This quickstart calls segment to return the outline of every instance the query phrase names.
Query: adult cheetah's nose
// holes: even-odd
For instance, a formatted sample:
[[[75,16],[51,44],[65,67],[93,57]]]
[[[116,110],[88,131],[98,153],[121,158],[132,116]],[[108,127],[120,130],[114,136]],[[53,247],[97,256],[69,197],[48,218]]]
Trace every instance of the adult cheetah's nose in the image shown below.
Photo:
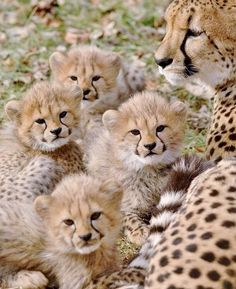
[[[56,128],[58,129],[50,130],[51,133],[57,136],[61,133],[62,129],[63,128]]]
[[[169,65],[173,62],[173,59],[171,58],[165,58],[159,59],[155,58],[155,60],[156,64],[162,67],[163,69]]]

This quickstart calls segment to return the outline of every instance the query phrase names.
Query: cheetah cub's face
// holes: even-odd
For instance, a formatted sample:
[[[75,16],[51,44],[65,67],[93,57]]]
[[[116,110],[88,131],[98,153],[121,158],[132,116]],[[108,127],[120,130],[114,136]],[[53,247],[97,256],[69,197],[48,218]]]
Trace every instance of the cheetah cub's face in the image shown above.
[[[56,188],[52,195],[48,196],[40,196],[36,199],[35,204],[36,211],[41,217],[48,231],[50,238],[54,240],[55,246],[61,248],[62,252],[69,253],[89,254],[101,248],[104,249],[110,244],[114,244],[120,229],[119,223],[120,217],[119,211],[122,194],[120,188],[116,185],[107,183],[103,184],[99,181],[91,177],[84,175],[73,175],[63,179],[63,180]]]
[[[79,123],[79,111],[82,95],[80,93],[57,86],[52,86],[46,82],[42,82],[35,85],[28,91],[23,99],[18,101],[12,101],[8,102],[5,109],[8,116],[15,124],[17,132],[19,138],[27,147],[31,147],[35,150],[52,151],[68,143],[68,142],[72,137],[75,130]]]
[[[121,59],[117,54],[109,52],[105,52],[94,46],[83,46],[69,50],[67,54],[63,54],[59,52],[56,52],[52,54],[49,60],[50,67],[55,81],[70,87],[72,86],[81,89],[83,93],[83,104],[85,104],[89,101],[93,101],[105,95],[115,93],[117,84],[116,80],[121,67]]]
[[[125,103],[121,105],[118,110],[110,110],[104,113],[103,118],[103,123],[108,130],[113,141],[114,146],[118,156],[128,167],[139,169],[147,165],[161,165],[173,162],[178,155],[184,135],[184,131],[186,112],[186,107],[182,102],[178,101],[169,103],[163,98],[154,93],[146,92],[139,93]]]

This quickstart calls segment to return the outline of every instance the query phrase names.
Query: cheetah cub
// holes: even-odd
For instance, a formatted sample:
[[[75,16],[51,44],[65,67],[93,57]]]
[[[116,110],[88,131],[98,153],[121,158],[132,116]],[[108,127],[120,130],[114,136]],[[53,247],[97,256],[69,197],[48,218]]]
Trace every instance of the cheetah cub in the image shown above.
[[[80,116],[79,109],[82,97],[80,92],[51,85],[45,81],[34,85],[21,100],[12,100],[7,103],[5,109],[10,120],[0,132],[0,198],[10,200],[16,198],[34,198],[36,194],[41,194],[51,192],[56,182],[64,175],[81,171],[83,169],[82,158],[82,154],[78,145],[72,140],[79,124]]]
[[[71,49],[65,54],[58,52],[54,52],[50,57],[49,62],[52,72],[53,80],[67,86],[74,86],[83,90],[83,97],[82,104],[84,108],[83,113],[83,122],[81,126],[83,130],[82,135],[83,139],[88,132],[87,138],[92,139],[94,136],[93,132],[96,127],[101,124],[101,114],[111,108],[117,108],[119,104],[128,99],[131,94],[144,89],[145,83],[144,73],[137,66],[127,64],[122,60],[118,54],[111,52],[107,52],[100,49],[95,46],[79,46],[81,47]]]
[[[65,177],[56,187],[51,195],[37,197],[33,205],[19,202],[1,202],[0,207],[0,278],[7,288],[40,289],[57,281],[60,289],[81,289],[94,278],[103,274],[117,270],[119,267],[116,249],[116,241],[120,228],[120,204],[122,196],[122,192],[119,186],[106,182],[105,183],[85,175],[73,175]]]
[[[125,234],[131,242],[138,244],[143,244],[149,233],[149,227],[148,223],[152,209],[158,202],[162,188],[166,183],[170,166],[179,155],[180,150],[184,135],[186,111],[186,107],[182,102],[178,101],[170,103],[166,100],[155,93],[147,92],[137,94],[126,102],[121,105],[118,110],[109,110],[104,113],[103,118],[104,128],[96,142],[91,147],[88,153],[88,171],[93,175],[105,180],[112,180],[116,179],[122,184],[124,191],[124,195],[122,203],[122,211],[124,215],[123,225]]]

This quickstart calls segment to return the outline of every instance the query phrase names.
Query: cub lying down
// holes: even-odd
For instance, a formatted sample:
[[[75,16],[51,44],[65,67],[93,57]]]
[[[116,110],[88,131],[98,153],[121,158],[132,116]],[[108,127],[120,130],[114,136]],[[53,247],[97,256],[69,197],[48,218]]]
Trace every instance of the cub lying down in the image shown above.
[[[65,178],[57,186],[51,196],[38,196],[33,205],[16,202],[1,202],[0,207],[0,279],[8,287],[14,287],[28,289],[44,288],[54,280],[58,281],[60,289],[82,289],[91,279],[102,274],[116,270],[118,266],[115,243],[120,229],[119,223],[120,217],[119,210],[122,193],[119,187],[107,182],[103,183],[86,175],[72,175]]]
[[[145,240],[149,233],[148,223],[152,210],[159,201],[161,191],[167,180],[170,166],[179,155],[184,135],[186,108],[182,102],[176,101],[171,103],[154,93],[146,92],[137,94],[126,102],[121,105],[118,110],[109,110],[104,113],[103,118],[103,122],[105,127],[91,147],[88,154],[88,169],[90,173],[104,180],[117,180],[122,184],[124,191],[124,195],[122,203],[122,210],[124,214],[124,227],[125,233],[132,242],[140,244]]]

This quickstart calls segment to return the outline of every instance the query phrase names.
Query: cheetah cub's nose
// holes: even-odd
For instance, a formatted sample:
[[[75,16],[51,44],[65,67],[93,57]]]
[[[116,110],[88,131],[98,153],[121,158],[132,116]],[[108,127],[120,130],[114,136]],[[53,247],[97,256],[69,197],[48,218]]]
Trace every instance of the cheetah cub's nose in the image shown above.
[[[150,150],[150,151],[154,149],[156,147],[156,143],[154,141],[153,143],[144,145],[144,147]]]
[[[51,133],[57,136],[61,133],[62,129],[63,128],[56,128],[58,129],[50,130]]]
[[[92,236],[92,235],[93,234],[89,233],[81,236],[78,237],[81,239],[86,242],[90,240]]]

